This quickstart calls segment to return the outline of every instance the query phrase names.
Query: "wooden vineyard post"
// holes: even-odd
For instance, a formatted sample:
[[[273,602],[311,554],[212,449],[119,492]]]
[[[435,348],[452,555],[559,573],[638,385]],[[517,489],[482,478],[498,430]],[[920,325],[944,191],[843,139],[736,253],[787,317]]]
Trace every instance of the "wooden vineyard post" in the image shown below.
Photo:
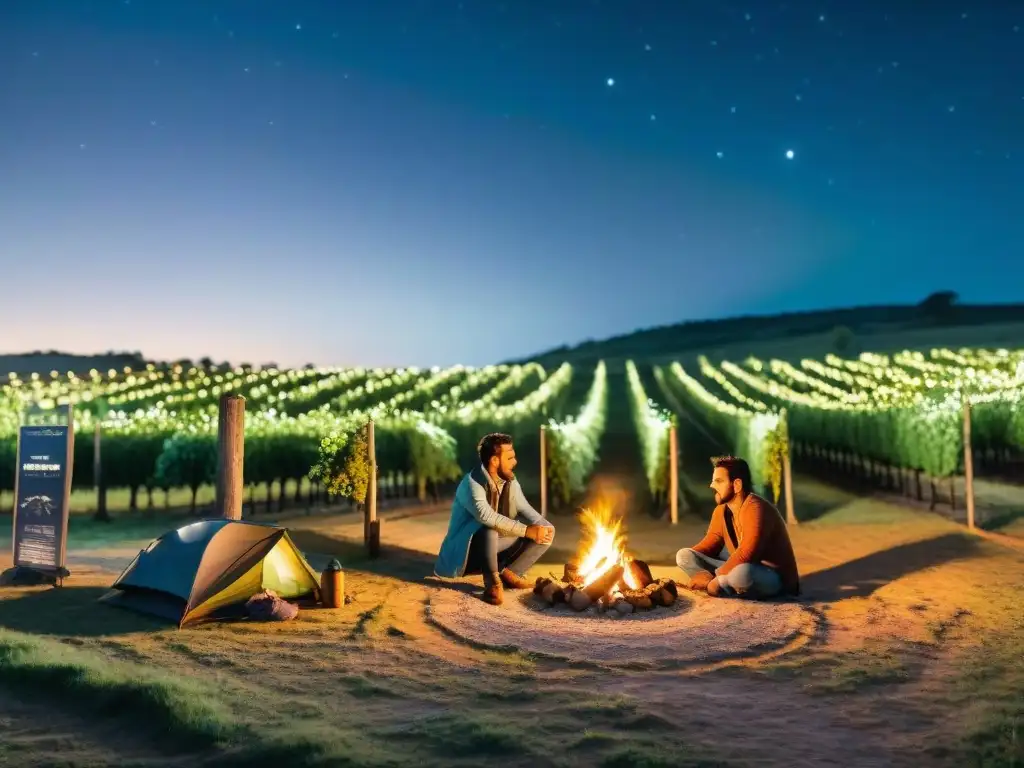
[[[102,441],[101,419],[97,416],[94,426],[94,460],[93,465],[94,483],[97,494],[97,505],[94,519],[101,521],[109,521],[110,517],[107,510],[106,497],[106,489],[102,475],[101,445]]]
[[[377,468],[375,448],[375,430],[374,423],[371,419],[367,425],[367,434],[369,465],[369,475],[364,517],[364,540],[370,556],[376,558],[380,552],[380,525],[381,521],[377,519]]]
[[[670,486],[669,490],[670,502],[670,521],[672,525],[678,524],[678,498],[679,494],[678,471],[678,447],[677,428],[674,424],[670,426],[669,436],[670,468]]]
[[[788,525],[796,525],[798,521],[795,515],[792,483],[791,460],[788,450],[783,458],[783,479],[786,510],[786,520]]]
[[[975,529],[975,502],[973,484],[973,454],[971,440],[971,412],[970,401],[965,397],[963,407],[963,434],[966,506],[967,512],[967,523],[970,530]]]
[[[218,459],[216,492],[217,496],[216,507],[218,516],[228,519],[242,520],[243,489],[245,397],[240,394],[226,393],[220,397],[218,432]]]
[[[546,518],[547,514],[547,434],[545,425],[541,425],[540,430],[540,511],[541,516]]]

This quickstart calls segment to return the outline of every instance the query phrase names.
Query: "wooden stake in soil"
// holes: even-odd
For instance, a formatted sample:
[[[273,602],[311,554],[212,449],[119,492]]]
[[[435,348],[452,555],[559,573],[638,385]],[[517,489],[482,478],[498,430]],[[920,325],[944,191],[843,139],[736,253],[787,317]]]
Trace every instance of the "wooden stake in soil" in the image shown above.
[[[547,434],[545,425],[541,425],[540,430],[540,504],[540,513],[542,517],[546,517],[547,513]]]
[[[376,527],[377,540],[377,550],[379,554],[379,524],[377,520],[377,511],[376,507],[377,497],[377,467],[375,449],[375,435],[374,422],[370,420],[367,426],[367,433],[368,451],[370,467],[364,518],[364,542],[372,556],[376,556],[371,546],[372,532]]]
[[[965,481],[965,491],[968,528],[972,531],[975,527],[975,502],[973,486],[973,454],[971,440],[971,408],[969,400],[965,399],[963,407],[963,434]]]
[[[97,416],[94,427],[94,483],[97,494],[97,506],[94,518],[99,521],[109,521],[110,517],[107,510],[106,497],[106,489],[102,474],[101,447],[101,422]]]
[[[679,494],[678,477],[678,451],[677,426],[671,425],[669,433],[670,469],[670,486],[669,490],[670,498],[670,521],[672,525],[678,524],[678,498]]]
[[[239,521],[242,517],[243,489],[244,430],[245,398],[239,394],[227,393],[221,396],[219,407],[218,442],[217,497],[216,507],[218,516]]]

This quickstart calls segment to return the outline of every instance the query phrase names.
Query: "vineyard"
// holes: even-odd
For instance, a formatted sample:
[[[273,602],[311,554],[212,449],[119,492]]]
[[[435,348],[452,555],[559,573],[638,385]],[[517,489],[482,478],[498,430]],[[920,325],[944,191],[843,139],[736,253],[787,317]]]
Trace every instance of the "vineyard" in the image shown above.
[[[567,363],[546,370],[537,364],[421,369],[307,368],[299,370],[190,368],[149,365],[146,370],[94,371],[88,376],[37,374],[23,381],[12,375],[0,391],[0,497],[14,488],[17,425],[66,405],[73,410],[76,431],[73,488],[93,489],[95,445],[101,444],[102,486],[126,491],[128,508],[154,507],[154,492],[185,489],[195,512],[200,489],[212,484],[216,474],[218,401],[229,392],[246,398],[244,476],[253,510],[257,500],[308,504],[341,496],[361,500],[368,480],[356,460],[365,423],[374,421],[379,491],[384,498],[441,496],[474,463],[476,441],[487,431],[504,431],[514,436],[523,476],[538,476],[541,426],[547,438],[547,484],[554,507],[567,506],[583,494],[598,462],[607,419],[611,372],[604,362],[578,369]],[[749,458],[758,484],[779,499],[785,462],[791,461],[800,472],[873,484],[939,504],[943,480],[964,472],[964,405],[970,408],[972,451],[980,471],[1011,473],[1024,455],[1024,350],[937,349],[886,356],[866,353],[852,359],[831,356],[792,363],[781,360],[712,361],[702,356],[654,367],[629,362],[614,374],[625,384],[613,395],[627,399],[638,459],[654,502],[663,507],[668,490],[670,428],[678,423],[681,455],[704,457],[698,472],[705,473],[709,445]]]

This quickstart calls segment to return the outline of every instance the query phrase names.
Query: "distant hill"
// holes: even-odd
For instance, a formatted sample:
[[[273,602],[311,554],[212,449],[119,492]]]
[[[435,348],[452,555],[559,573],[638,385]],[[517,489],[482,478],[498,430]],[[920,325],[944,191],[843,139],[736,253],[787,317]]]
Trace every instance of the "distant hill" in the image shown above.
[[[955,292],[945,291],[933,294],[918,304],[837,308],[780,314],[693,321],[640,330],[602,340],[589,340],[578,345],[557,347],[510,363],[538,362],[547,367],[566,361],[579,364],[627,359],[655,363],[702,354],[713,358],[741,358],[751,354],[797,360],[801,357],[820,357],[829,352],[853,357],[861,351],[889,353],[906,349],[925,350],[932,347],[1024,347],[1024,304],[976,305],[959,304]],[[93,370],[124,369],[141,370],[151,363],[161,366],[167,363],[148,360],[139,352],[111,352],[92,356],[53,351],[0,355],[0,378],[12,372],[20,375],[76,372],[78,376]],[[194,362],[207,368],[216,364],[208,357]],[[190,365],[193,361],[181,360],[173,362]]]
[[[0,377],[6,378],[10,372],[23,376],[33,373],[48,374],[53,370],[65,375],[70,371],[78,375],[88,374],[92,369],[104,372],[111,369],[121,370],[126,367],[136,370],[144,369],[150,361],[146,360],[140,352],[110,352],[96,356],[79,355],[52,350],[14,354],[0,355]]]
[[[709,320],[696,320],[641,330],[603,340],[589,340],[578,345],[557,347],[513,362],[537,361],[546,367],[565,361],[582,363],[629,358],[654,362],[700,353],[713,357],[740,357],[751,354],[784,358],[819,357],[825,353],[856,354],[862,351],[889,352],[943,346],[1003,346],[1024,347],[1024,304],[978,305],[958,304],[956,293],[943,290],[914,305],[867,306]]]

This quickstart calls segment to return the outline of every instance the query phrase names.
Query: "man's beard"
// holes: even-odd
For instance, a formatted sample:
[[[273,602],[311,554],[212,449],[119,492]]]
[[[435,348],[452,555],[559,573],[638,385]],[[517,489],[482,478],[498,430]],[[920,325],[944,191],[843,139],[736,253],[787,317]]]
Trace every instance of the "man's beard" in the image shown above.
[[[720,505],[724,504],[728,504],[735,496],[734,492],[731,489],[724,495],[718,492],[715,493],[716,504]]]
[[[502,480],[506,482],[510,482],[514,480],[515,476],[513,472],[504,470],[499,468],[497,473]]]

